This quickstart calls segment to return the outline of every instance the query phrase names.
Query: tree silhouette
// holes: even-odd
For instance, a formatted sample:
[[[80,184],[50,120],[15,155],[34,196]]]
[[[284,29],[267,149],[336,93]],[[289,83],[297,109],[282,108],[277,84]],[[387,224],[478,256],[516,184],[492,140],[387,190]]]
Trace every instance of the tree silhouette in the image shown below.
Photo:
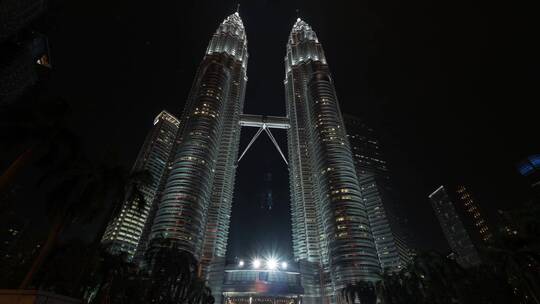
[[[140,193],[138,185],[147,182],[147,173],[139,172],[130,173],[127,169],[122,166],[105,162],[94,163],[85,158],[81,157],[64,166],[55,168],[42,179],[51,184],[52,189],[47,196],[47,209],[52,222],[52,226],[38,256],[34,261],[29,271],[20,285],[21,289],[27,288],[36,274],[55,245],[61,232],[69,225],[79,222],[87,222],[93,220],[105,210],[109,215],[118,210],[120,205],[127,199],[133,199],[137,197],[141,205],[145,204],[144,198]]]
[[[62,99],[58,98],[28,105],[17,104],[0,107],[0,140],[8,147],[22,147],[23,152],[18,155],[0,176],[0,193],[4,192],[12,185],[23,170],[33,163],[37,162],[45,167],[52,167],[71,160],[79,154],[80,150],[79,138],[68,126],[67,120],[69,116],[70,108],[67,102]]]
[[[164,238],[160,238],[155,240],[151,243],[146,257],[149,266],[150,274],[150,282],[149,299],[152,303],[167,304],[187,303],[192,304],[210,304],[214,303],[214,299],[209,288],[206,286],[204,281],[198,277],[197,273],[198,265],[197,261],[192,254],[179,248],[176,242],[172,240]]]

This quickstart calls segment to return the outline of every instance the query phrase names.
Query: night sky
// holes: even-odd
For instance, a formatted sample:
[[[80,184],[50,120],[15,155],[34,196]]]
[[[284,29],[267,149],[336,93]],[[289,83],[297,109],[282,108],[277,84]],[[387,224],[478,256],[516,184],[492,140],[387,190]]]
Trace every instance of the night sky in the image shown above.
[[[247,31],[249,58],[245,113],[283,115],[285,111],[283,60],[287,38],[296,17],[296,9],[318,34],[334,77],[338,96],[343,110],[363,118],[379,132],[394,178],[394,183],[402,204],[411,220],[417,244],[421,248],[445,249],[444,240],[426,196],[444,182],[462,182],[468,184],[485,210],[492,215],[499,208],[507,208],[523,201],[527,195],[527,188],[515,171],[515,163],[526,155],[540,152],[538,116],[535,106],[538,102],[538,69],[537,27],[532,9],[507,2],[504,6],[496,6],[495,2],[406,0],[326,1],[253,1],[241,1],[240,13]],[[90,152],[97,157],[115,152],[127,166],[131,166],[155,116],[164,108],[178,114],[182,109],[197,68],[212,34],[220,22],[237,8],[235,1],[72,1],[51,1],[51,28],[49,32],[53,69],[52,90],[73,104],[73,125],[83,137]],[[286,168],[266,136],[262,136],[239,165],[232,218],[229,255],[247,255],[272,250],[286,257],[291,251],[288,176]],[[274,207],[271,211],[260,208],[260,192],[264,190],[264,176],[271,172]],[[244,130],[241,149],[246,145],[255,130]],[[275,135],[286,150],[285,132],[276,129]]]

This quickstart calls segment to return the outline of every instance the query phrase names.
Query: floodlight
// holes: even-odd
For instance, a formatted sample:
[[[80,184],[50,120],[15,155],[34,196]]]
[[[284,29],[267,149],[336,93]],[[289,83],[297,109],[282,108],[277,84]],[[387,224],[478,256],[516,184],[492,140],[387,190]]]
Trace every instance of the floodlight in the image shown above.
[[[270,270],[275,270],[278,266],[278,260],[274,258],[269,258],[266,262],[266,267]]]
[[[286,263],[285,261],[281,263],[281,268],[285,270],[285,268],[286,270],[288,266],[287,261]]]
[[[261,266],[261,261],[258,259],[254,259],[252,262],[252,264],[253,268],[257,269],[258,268]]]
[[[239,267],[243,267],[244,265],[244,261],[242,260],[240,260],[238,264]]]

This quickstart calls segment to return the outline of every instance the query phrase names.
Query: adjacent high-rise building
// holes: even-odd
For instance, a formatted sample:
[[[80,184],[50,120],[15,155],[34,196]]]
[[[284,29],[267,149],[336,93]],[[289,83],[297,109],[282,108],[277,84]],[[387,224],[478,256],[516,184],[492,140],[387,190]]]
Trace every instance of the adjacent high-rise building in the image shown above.
[[[380,273],[380,267],[365,203],[362,196],[349,143],[334,86],[322,46],[310,25],[298,18],[292,29],[288,40],[285,61],[286,71],[285,82],[287,115],[290,121],[290,127],[288,131],[293,247],[294,257],[299,263],[302,282],[305,291],[304,302],[309,303],[333,302],[337,292],[347,284],[360,280],[376,280]]]
[[[137,248],[147,243],[141,240],[145,238],[144,230],[148,228],[148,223],[151,222],[152,215],[155,211],[155,200],[158,196],[158,192],[167,168],[170,155],[174,147],[177,134],[180,124],[178,119],[174,116],[166,111],[162,111],[154,120],[154,125],[147,137],[140,151],[133,168],[133,171],[139,171],[146,170],[151,174],[152,178],[151,184],[145,185],[141,185],[140,189],[144,196],[145,202],[139,202],[136,198],[134,201],[126,201],[121,208],[120,213],[109,224],[102,239],[102,243],[113,253],[120,252],[128,253],[128,258],[132,258],[136,252]],[[139,205],[143,203],[144,207]]]
[[[471,237],[470,230],[468,231],[464,222],[465,218],[460,213],[454,193],[449,192],[444,186],[441,186],[428,196],[431,202],[444,234],[452,251],[455,255],[458,263],[465,267],[469,267],[477,265],[481,263],[480,257]],[[479,214],[479,211],[474,212]]]
[[[466,227],[470,227],[469,230],[472,235],[473,241],[477,243],[484,242],[488,242],[492,240],[493,236],[485,218],[482,214],[479,205],[468,188],[463,185],[461,185],[456,188],[456,201],[459,206],[463,211],[466,223]]]
[[[407,220],[403,213],[402,206],[398,206],[391,182],[390,173],[379,142],[374,130],[368,126],[359,118],[349,115],[344,115],[344,121],[352,151],[357,175],[359,180],[362,197],[365,203],[381,267],[385,271],[398,271],[411,261],[406,230]]]

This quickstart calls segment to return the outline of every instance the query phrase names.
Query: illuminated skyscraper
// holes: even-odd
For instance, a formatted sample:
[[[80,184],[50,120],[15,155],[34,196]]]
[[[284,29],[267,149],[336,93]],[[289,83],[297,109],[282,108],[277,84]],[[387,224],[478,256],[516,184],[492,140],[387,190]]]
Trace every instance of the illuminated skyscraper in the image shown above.
[[[152,183],[149,185],[142,185],[141,190],[145,199],[145,205],[143,209],[139,207],[137,202],[125,202],[118,216],[110,222],[102,239],[102,243],[112,252],[126,252],[131,259],[141,242],[143,235],[143,231],[149,221],[149,216],[152,212],[160,185],[162,182],[169,158],[175,144],[175,140],[180,124],[177,118],[163,110],[154,120],[154,125],[147,137],[140,151],[132,171],[148,170],[152,176]]]
[[[311,27],[299,18],[292,28],[287,46],[285,82],[287,117],[262,116],[242,113],[247,79],[247,39],[242,21],[238,12],[226,17],[213,36],[198,70],[179,122],[177,135],[166,165],[164,181],[158,188],[158,197],[151,227],[147,226],[148,242],[143,231],[143,244],[138,247],[153,250],[161,238],[172,240],[182,249],[192,253],[199,260],[201,272],[211,288],[217,303],[221,303],[225,269],[225,260],[235,174],[238,158],[240,126],[260,128],[246,150],[262,132],[266,132],[289,167],[290,177],[293,250],[304,294],[302,301],[307,303],[333,303],[339,291],[348,284],[363,280],[373,281],[379,278],[381,270],[365,201],[362,197],[361,187],[330,72],[320,43]],[[289,161],[285,158],[269,128],[288,129]]]
[[[469,189],[462,185],[459,185],[456,190],[456,198],[460,205],[460,208],[462,208],[469,224],[470,229],[474,239],[478,242],[489,242],[493,237],[490,230],[484,217],[481,213],[480,207],[473,197],[473,196]]]
[[[365,202],[372,231],[375,242],[380,263],[383,270],[396,271],[405,266],[411,260],[405,232],[407,221],[403,213],[402,207],[398,206],[391,183],[390,173],[382,153],[379,141],[373,129],[368,126],[359,118],[344,114],[344,120],[361,189],[362,196]]]
[[[452,194],[448,192],[444,186],[441,186],[428,196],[431,202],[444,234],[452,251],[457,256],[456,260],[464,267],[469,267],[477,265],[481,262],[478,252],[474,244],[469,231],[466,228],[463,216],[461,216],[455,203],[455,199]]]
[[[313,29],[299,17],[291,31],[287,45],[287,53],[285,58],[286,72],[285,82],[287,114],[290,120],[290,127],[288,131],[293,245],[294,258],[299,261],[302,283],[305,291],[304,300],[308,303],[332,302],[337,292],[347,284],[360,280],[376,280],[380,272],[380,266],[371,230],[365,203],[362,198],[359,184],[350,147],[339,106],[333,82],[322,47]]]
[[[248,55],[246,36],[241,18],[237,12],[224,19],[211,39],[204,57],[199,67],[180,120],[182,126],[179,132],[170,170],[151,230],[149,245],[151,249],[153,239],[160,238],[172,239],[184,250],[192,253],[200,261],[202,273],[209,282],[217,302],[220,302],[234,182],[240,132],[239,116],[242,112],[247,78],[246,72]]]

